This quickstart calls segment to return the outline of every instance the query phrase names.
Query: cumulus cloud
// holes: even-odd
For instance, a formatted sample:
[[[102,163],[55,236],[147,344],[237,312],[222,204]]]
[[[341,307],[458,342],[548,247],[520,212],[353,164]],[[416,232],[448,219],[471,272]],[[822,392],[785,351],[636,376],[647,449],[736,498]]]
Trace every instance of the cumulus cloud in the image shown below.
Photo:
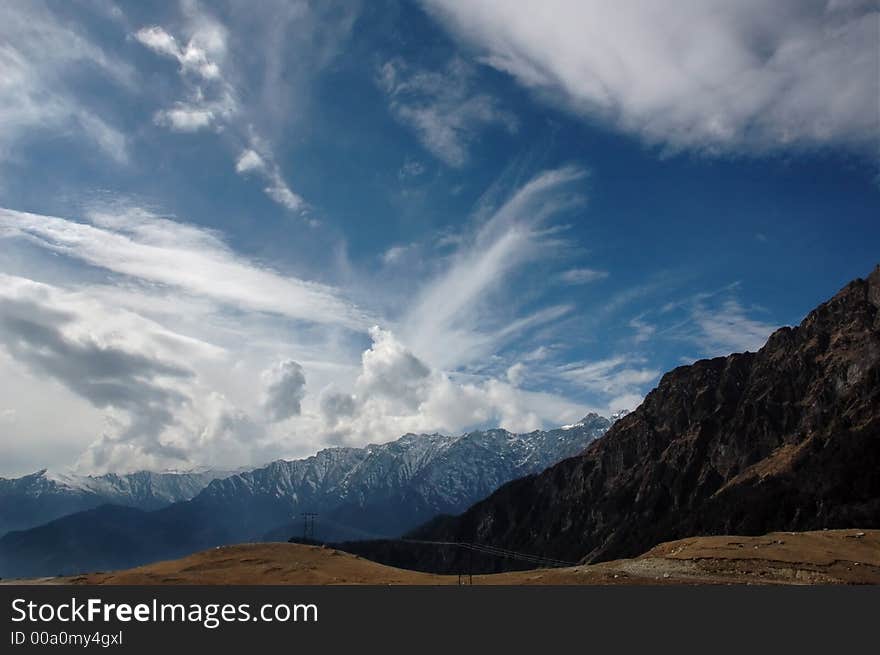
[[[526,371],[526,367],[524,363],[518,362],[508,368],[506,372],[506,377],[509,383],[515,387],[520,386],[524,379]]]
[[[362,359],[362,371],[355,385],[359,393],[368,397],[380,397],[395,405],[399,405],[410,410],[415,410],[424,396],[424,386],[430,376],[430,368],[409,351],[388,331],[373,326],[369,332],[373,342],[372,348],[364,352]]]
[[[784,147],[836,145],[874,148],[880,126],[877,25],[880,15],[873,0],[806,2],[799,0],[761,0],[658,3],[647,0],[628,0],[610,3],[599,0],[551,0],[527,8],[501,0],[423,0],[430,13],[480,52],[483,62],[509,74],[536,93],[585,116],[605,122],[654,144],[708,151],[766,151]]]
[[[355,399],[352,395],[329,389],[322,393],[320,400],[320,409],[325,421],[331,428],[335,428],[340,419],[353,416],[357,409],[357,404]]]
[[[283,421],[301,413],[301,404],[305,394],[306,380],[303,368],[300,364],[292,360],[283,360],[263,373],[263,378],[265,386],[264,393],[263,407],[270,420],[276,422]]]
[[[224,387],[249,406],[251,399],[223,380],[231,369],[249,389],[261,380],[258,371],[230,359],[230,353],[215,345],[184,335],[115,303],[108,304],[86,287],[74,291],[20,277],[0,274],[0,376],[16,375],[16,403],[28,413],[15,429],[25,434],[33,433],[32,424],[53,424],[45,412],[46,397],[72,420],[86,420],[86,428],[75,444],[64,443],[59,464],[91,472],[184,468],[195,464],[224,467],[260,464],[283,453],[292,445],[271,429],[273,423],[296,414],[304,392],[298,385],[304,372],[297,364],[284,360],[264,375],[266,404],[250,412],[226,394]],[[54,428],[68,441],[72,434],[63,426]],[[43,455],[42,465],[53,464],[52,454]],[[98,412],[82,412],[81,404],[94,408]],[[60,385],[68,394],[59,393],[52,385]],[[38,439],[53,438],[37,430]],[[8,360],[21,367],[17,375]]]
[[[469,145],[476,139],[480,128],[497,124],[512,132],[516,127],[516,120],[512,114],[500,108],[496,100],[488,94],[474,92],[472,88],[473,69],[462,60],[456,58],[442,71],[415,69],[399,58],[385,62],[380,69],[378,78],[380,86],[388,96],[392,113],[403,123],[412,129],[426,149],[450,166],[461,167],[467,162]],[[404,172],[408,176],[420,174],[422,169],[411,166]]]
[[[529,431],[549,424],[561,424],[583,415],[584,407],[547,394],[529,392],[518,389],[511,383],[491,378],[458,380],[446,373],[431,367],[412,352],[389,330],[376,327],[369,331],[374,344],[362,354],[361,367],[351,394],[330,390],[321,395],[321,408],[326,430],[330,430],[342,443],[361,444],[367,441],[386,440],[407,432],[440,432],[455,433],[477,425],[499,425],[513,431]]]
[[[125,414],[128,422],[119,429],[117,438],[146,452],[168,460],[185,459],[183,452],[172,444],[161,440],[162,433],[175,422],[175,416],[187,399],[186,389],[193,372],[176,362],[166,342],[175,340],[176,336],[139,317],[117,312],[116,321],[104,322],[98,318],[104,311],[94,303],[82,300],[57,288],[12,276],[0,275],[0,345],[14,358],[32,370],[55,380],[99,408],[116,410]],[[121,327],[139,335],[137,341],[123,336],[117,330]],[[95,312],[96,318],[91,318],[89,311]]]
[[[222,394],[214,392],[209,395],[203,427],[198,434],[196,442],[200,451],[209,454],[202,464],[222,466],[233,463],[239,466],[244,462],[263,462],[267,460],[262,453],[271,453],[271,444],[265,426],[242,410],[236,407]]]

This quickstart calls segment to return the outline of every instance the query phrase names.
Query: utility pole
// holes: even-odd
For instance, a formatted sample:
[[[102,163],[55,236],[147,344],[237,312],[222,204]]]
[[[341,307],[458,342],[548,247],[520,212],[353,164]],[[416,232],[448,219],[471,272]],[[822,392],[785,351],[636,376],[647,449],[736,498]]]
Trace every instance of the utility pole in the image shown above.
[[[315,536],[315,521],[318,515],[317,513],[311,512],[303,512],[301,515],[303,519],[303,540],[305,543],[316,541]]]
[[[465,572],[465,568],[463,562],[461,562],[459,567],[458,582],[459,585],[473,585],[473,550],[470,548],[466,548],[467,552],[467,572]]]

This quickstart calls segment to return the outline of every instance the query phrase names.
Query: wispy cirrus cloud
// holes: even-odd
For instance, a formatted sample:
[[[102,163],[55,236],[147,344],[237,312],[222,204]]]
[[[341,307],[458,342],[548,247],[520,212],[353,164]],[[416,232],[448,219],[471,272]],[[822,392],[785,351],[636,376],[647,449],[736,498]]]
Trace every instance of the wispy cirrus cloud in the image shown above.
[[[134,71],[129,65],[107,53],[95,43],[70,25],[65,25],[40,2],[27,3],[13,3],[4,7],[0,30],[0,148],[0,160],[12,157],[16,147],[21,141],[46,136],[86,140],[118,163],[125,163],[129,157],[128,138],[100,103],[90,103],[79,90],[78,83],[82,76],[98,71],[101,77],[124,89],[131,88],[134,82]]]
[[[585,284],[607,278],[609,274],[608,272],[589,268],[576,268],[565,271],[558,276],[560,280],[568,284],[576,285]]]
[[[731,352],[756,351],[762,347],[770,335],[778,326],[751,317],[737,299],[727,299],[718,307],[708,307],[699,303],[692,309],[692,317],[697,330],[693,337],[704,354],[717,355],[727,354]]]
[[[480,129],[495,125],[510,131],[516,130],[517,122],[513,114],[501,108],[497,100],[488,94],[473,90],[474,69],[461,59],[454,58],[444,70],[434,71],[415,68],[401,59],[388,60],[380,67],[377,81],[388,97],[391,111],[397,119],[411,128],[425,148],[449,166],[460,167],[467,163],[469,146],[477,139]]]
[[[440,368],[455,368],[497,349],[504,340],[522,329],[557,318],[567,311],[564,306],[540,310],[530,317],[492,321],[493,312],[486,309],[486,303],[493,293],[505,287],[510,278],[521,266],[548,251],[542,226],[554,214],[570,207],[574,201],[569,187],[586,176],[584,170],[572,167],[565,167],[541,173],[519,188],[480,225],[460,242],[441,273],[428,280],[401,321],[403,338],[418,354]]]
[[[654,368],[644,366],[644,360],[630,355],[619,355],[596,361],[571,363],[560,367],[559,372],[563,378],[590,391],[601,394],[607,401],[610,410],[615,411],[619,409],[632,409],[642,401],[647,384],[654,383],[662,372]]]
[[[362,329],[371,322],[363,312],[342,297],[338,290],[322,284],[282,275],[237,256],[215,233],[135,209],[110,213],[94,213],[87,223],[0,208],[0,236],[24,238],[47,249],[102,269],[146,283],[168,285],[236,307],[282,315],[301,321],[336,324],[353,329]]]
[[[725,356],[733,352],[757,351],[781,324],[767,320],[767,314],[758,308],[745,306],[741,300],[742,291],[740,282],[734,282],[715,289],[694,293],[681,299],[667,302],[654,309],[648,309],[629,321],[629,327],[635,330],[634,343],[671,341],[687,343],[698,354],[709,357]],[[757,318],[762,312],[766,318]],[[681,361],[692,361],[691,357]]]

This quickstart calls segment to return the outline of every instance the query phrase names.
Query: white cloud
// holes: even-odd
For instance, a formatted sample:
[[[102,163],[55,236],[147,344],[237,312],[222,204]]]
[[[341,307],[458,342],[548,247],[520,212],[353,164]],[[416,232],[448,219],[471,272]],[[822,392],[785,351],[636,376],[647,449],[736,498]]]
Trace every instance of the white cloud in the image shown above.
[[[202,12],[191,11],[186,27],[189,37],[185,45],[180,45],[175,37],[160,26],[143,27],[134,34],[135,39],[156,53],[177,60],[180,65],[180,72],[188,91],[189,98],[185,101],[178,102],[171,108],[159,110],[154,119],[157,125],[162,125],[176,131],[190,132],[200,130],[230,119],[239,111],[232,86],[222,77],[221,64],[226,54],[227,31],[220,23]]]
[[[519,356],[520,346],[499,357],[504,348],[536,329],[547,330],[574,310],[570,305],[520,305],[512,293],[514,274],[557,247],[547,224],[561,210],[573,207],[573,186],[584,177],[581,170],[565,168],[542,173],[513,192],[495,209],[479,212],[451,250],[420,249],[428,276],[413,295],[397,296],[369,280],[365,302],[386,307],[386,312],[360,308],[334,287],[281,273],[235,253],[216,232],[124,205],[98,208],[79,221],[0,208],[0,237],[4,253],[26,248],[32,265],[18,272],[17,288],[29,289],[27,321],[7,324],[0,342],[0,380],[19,380],[13,406],[21,409],[16,433],[67,435],[66,450],[30,455],[46,465],[77,459],[85,470],[179,467],[196,464],[241,465],[309,454],[329,444],[361,445],[395,438],[406,432],[436,431],[455,432],[486,425],[522,430],[575,421],[591,408],[558,395],[528,390],[541,381],[548,348]],[[56,426],[35,407],[40,397],[58,399],[78,424]],[[113,380],[100,378],[108,360],[116,367]],[[372,346],[363,349],[367,325],[384,325],[371,331]]]
[[[373,342],[372,348],[364,352],[362,359],[362,371],[356,382],[356,388],[359,394],[368,397],[381,397],[395,407],[400,406],[411,411],[416,410],[425,393],[424,386],[428,381],[431,372],[427,365],[410,352],[388,331],[375,327],[369,331]]]
[[[300,196],[292,191],[282,177],[277,168],[269,177],[269,184],[264,190],[266,194],[279,204],[292,211],[296,211],[304,207],[304,201]]]
[[[363,328],[368,320],[363,313],[341,297],[338,291],[328,286],[279,274],[267,268],[256,265],[234,254],[214,233],[136,210],[111,214],[93,214],[90,224],[0,208],[0,236],[25,238],[44,248],[143,283],[168,285],[239,308],[281,315],[301,321],[336,324],[353,329]]]
[[[181,60],[181,50],[174,37],[160,27],[155,26],[140,29],[134,35],[137,40],[151,49],[158,53]]]
[[[302,197],[292,191],[285,181],[279,167],[275,161],[270,149],[264,141],[252,133],[250,139],[251,147],[244,149],[240,154],[236,162],[236,172],[241,175],[257,174],[263,178],[267,184],[263,191],[277,203],[291,211],[299,211],[305,209],[306,204]]]
[[[126,64],[108,55],[71,24],[63,24],[40,3],[13,3],[4,5],[0,29],[0,160],[14,157],[21,142],[42,136],[85,138],[119,164],[128,160],[127,139],[111,118],[99,110],[89,104],[81,92],[79,81],[86,72],[93,73],[123,89],[132,88],[133,72]]]
[[[502,0],[423,0],[426,7],[456,34],[479,50],[485,63],[506,72],[541,95],[587,117],[599,119],[652,143],[708,151],[731,150],[761,152],[789,146],[843,145],[869,149],[876,146],[880,126],[877,39],[878,9],[873,0],[804,3],[800,0],[762,0],[659,3],[648,0],[550,0],[527,8]]]
[[[392,113],[403,123],[412,128],[424,147],[448,165],[458,168],[467,162],[469,145],[476,140],[479,129],[492,125],[500,125],[510,131],[516,130],[516,121],[512,114],[499,108],[497,101],[487,94],[472,92],[473,70],[461,59],[453,59],[443,72],[415,70],[400,58],[386,62],[379,70],[379,84],[388,96]],[[406,174],[418,174],[422,170],[412,169]]]
[[[629,325],[636,333],[633,339],[635,343],[640,343],[648,341],[656,332],[656,326],[646,322],[640,317],[632,319],[629,323]]]
[[[154,118],[157,125],[166,126],[175,131],[186,132],[194,132],[211,126],[215,118],[214,111],[201,107],[191,107],[181,103],[172,108],[158,111]]]
[[[292,360],[283,360],[263,373],[263,379],[265,384],[263,406],[271,421],[276,422],[288,419],[301,413],[301,404],[306,392],[306,378],[303,368],[299,363]]]
[[[91,212],[88,223],[0,209],[0,237],[6,250],[24,246],[63,256],[53,261],[67,262],[53,284],[11,275],[1,279],[0,379],[17,379],[16,393],[8,399],[21,409],[15,431],[30,435],[51,431],[65,447],[31,452],[33,460],[7,459],[9,467],[77,461],[83,470],[95,471],[259,463],[276,457],[306,455],[333,442],[355,445],[392,439],[408,431],[458,431],[482,425],[499,425],[519,431],[576,420],[588,408],[557,396],[517,388],[523,381],[514,365],[507,379],[449,373],[425,362],[387,329],[371,329],[372,346],[362,352],[359,366],[349,356],[358,351],[366,314],[348,302],[333,288],[282,275],[233,253],[216,233],[130,207]],[[569,309],[551,306],[497,326],[482,336],[485,349],[504,342],[509,336],[562,315]],[[503,234],[507,226],[523,220],[515,205],[531,213],[537,199],[520,196],[498,211],[485,228]],[[54,398],[78,424],[56,426],[38,407],[40,398]],[[574,170],[534,180],[525,196],[578,176]],[[49,272],[36,262],[29,275],[37,277]],[[455,329],[475,327],[466,321]]]
[[[227,129],[249,144],[241,152],[236,161],[236,171],[242,175],[256,173],[265,180],[264,193],[276,203],[292,212],[302,211],[306,205],[302,198],[290,188],[266,141],[258,136],[254,128],[245,119],[238,92],[226,75],[229,33],[219,21],[193,4],[186,7],[185,30],[188,36],[184,46],[162,26],[143,27],[133,35],[138,41],[158,54],[173,58],[179,62],[182,80],[187,90],[187,100],[175,102],[171,108],[161,109],[155,114],[154,123],[179,132],[193,132],[212,127],[219,131]]]
[[[566,364],[559,369],[560,376],[588,390],[602,395],[609,402],[608,409],[614,411],[621,409],[632,409],[641,402],[648,385],[655,383],[661,372],[655,369],[639,367],[640,360],[629,356],[619,355],[597,361]]]
[[[113,438],[121,440],[145,454],[169,461],[186,459],[179,446],[162,439],[164,433],[175,421],[189,396],[194,371],[179,362],[180,346],[185,347],[191,359],[212,355],[211,349],[202,349],[196,341],[178,336],[143,318],[123,311],[109,312],[97,302],[57,288],[17,277],[0,274],[0,344],[10,356],[38,374],[55,380],[96,407],[121,414],[117,415],[118,430]],[[102,467],[104,462],[94,461],[95,466]]]
[[[723,302],[721,306],[709,308],[702,304],[697,304],[692,311],[692,318],[698,331],[692,336],[705,354],[713,356],[726,355],[731,352],[756,351],[762,346],[773,331],[778,327],[749,317],[739,302],[732,298]]]
[[[255,171],[263,170],[265,166],[265,163],[258,153],[251,149],[245,149],[240,155],[236,162],[236,171],[240,174]]]
[[[447,374],[432,368],[413,354],[390,331],[374,328],[370,332],[374,345],[363,354],[360,372],[357,377],[352,395],[331,391],[322,395],[321,407],[325,430],[330,430],[341,443],[361,444],[367,441],[383,441],[408,432],[435,432],[456,433],[476,425],[497,425],[513,431],[528,431],[539,428],[548,423],[560,425],[578,418],[585,412],[584,406],[568,402],[547,394],[525,392],[508,383],[495,379],[472,381],[457,381]]]
[[[411,244],[406,245],[397,245],[389,247],[382,255],[382,260],[385,265],[392,265],[401,262],[407,255],[409,253],[414,250],[414,246]]]
[[[222,57],[226,50],[226,31],[219,23],[213,22],[196,30],[185,46],[180,46],[174,36],[158,26],[145,27],[135,33],[135,38],[149,48],[160,54],[177,59],[183,73],[193,73],[205,79],[211,80],[220,78],[220,68],[213,58]]]
[[[525,364],[521,362],[517,362],[508,368],[506,373],[506,377],[509,383],[515,387],[519,387],[525,378],[526,368]]]
[[[572,205],[570,187],[585,176],[583,170],[566,167],[542,173],[517,190],[479,226],[475,234],[465,236],[440,273],[423,287],[401,322],[402,336],[415,352],[434,366],[444,369],[454,369],[465,363],[485,357],[518,332],[557,318],[569,309],[564,305],[535,311],[531,316],[511,320],[501,304],[494,305],[495,312],[487,310],[486,305],[494,294],[505,288],[514,272],[525,264],[548,253],[541,227],[555,213]],[[509,308],[513,303],[507,298],[504,304]]]
[[[577,268],[568,270],[560,274],[560,278],[563,282],[574,285],[585,284],[607,278],[609,274],[605,271],[601,271],[588,268]]]

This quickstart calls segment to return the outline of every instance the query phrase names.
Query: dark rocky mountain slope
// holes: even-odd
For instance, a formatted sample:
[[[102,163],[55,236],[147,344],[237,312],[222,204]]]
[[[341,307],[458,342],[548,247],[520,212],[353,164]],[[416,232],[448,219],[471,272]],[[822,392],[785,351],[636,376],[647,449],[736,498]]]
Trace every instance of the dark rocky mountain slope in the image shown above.
[[[808,315],[798,327],[778,329],[757,353],[745,353],[701,361],[669,371],[636,411],[623,418],[581,455],[564,461],[539,474],[515,480],[460,515],[435,521],[410,535],[417,539],[482,543],[564,560],[593,562],[637,555],[662,542],[694,535],[727,534],[756,535],[769,532],[851,527],[880,528],[880,270],[878,266],[867,279],[857,279]],[[456,569],[463,565],[447,554],[445,562],[419,561],[418,569]],[[385,547],[382,559],[394,561],[397,557]],[[369,548],[354,549],[369,555]]]

